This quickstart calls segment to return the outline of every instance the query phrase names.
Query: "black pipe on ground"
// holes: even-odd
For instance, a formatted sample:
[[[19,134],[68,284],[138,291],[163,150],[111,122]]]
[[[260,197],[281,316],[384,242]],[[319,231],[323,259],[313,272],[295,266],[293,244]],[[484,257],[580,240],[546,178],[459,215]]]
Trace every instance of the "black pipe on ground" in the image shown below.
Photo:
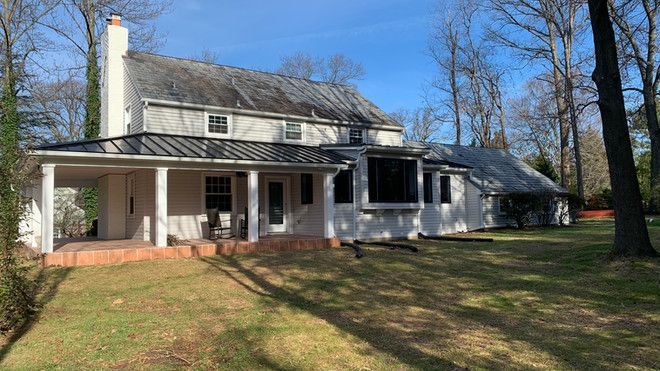
[[[344,246],[353,248],[356,253],[355,257],[359,259],[363,257],[364,255],[360,245],[356,243],[346,242],[341,242],[341,245]]]
[[[418,233],[418,237],[421,239],[435,240],[446,241],[469,242],[494,242],[493,238],[488,238],[466,237],[462,237],[440,236],[427,236],[422,233]]]
[[[388,247],[391,249],[400,248],[409,250],[413,252],[418,252],[418,248],[416,246],[408,244],[400,243],[386,242],[382,241],[366,242],[355,240],[356,243],[362,244],[366,244],[366,243],[374,245],[378,245]]]

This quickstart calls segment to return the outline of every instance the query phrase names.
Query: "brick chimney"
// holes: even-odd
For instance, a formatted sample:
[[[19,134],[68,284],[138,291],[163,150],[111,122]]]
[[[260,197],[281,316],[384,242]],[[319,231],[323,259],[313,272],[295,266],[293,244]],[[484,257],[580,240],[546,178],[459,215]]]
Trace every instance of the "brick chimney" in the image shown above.
[[[124,113],[125,109],[124,88],[124,66],[122,57],[126,55],[128,50],[128,30],[121,26],[121,15],[112,12],[107,19],[108,24],[101,40],[101,137],[110,137],[124,135]]]

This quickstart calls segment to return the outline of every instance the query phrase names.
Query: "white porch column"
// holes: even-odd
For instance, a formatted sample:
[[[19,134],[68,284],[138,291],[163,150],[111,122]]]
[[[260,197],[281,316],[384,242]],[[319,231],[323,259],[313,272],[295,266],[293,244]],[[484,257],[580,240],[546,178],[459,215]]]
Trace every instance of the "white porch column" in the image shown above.
[[[247,181],[248,195],[248,234],[247,232],[248,242],[257,242],[259,238],[259,206],[258,177],[259,173],[256,171],[248,171]]]
[[[334,218],[334,173],[329,173],[324,175],[323,187],[324,193],[324,238],[331,238],[335,237]]]
[[[167,196],[167,168],[156,168],[155,191],[156,195],[155,206],[155,245],[158,247],[163,247],[167,246],[168,223]]]
[[[54,164],[41,164],[42,174],[42,184],[41,189],[42,193],[41,198],[41,249],[42,253],[49,253],[53,252],[53,230],[54,208]]]

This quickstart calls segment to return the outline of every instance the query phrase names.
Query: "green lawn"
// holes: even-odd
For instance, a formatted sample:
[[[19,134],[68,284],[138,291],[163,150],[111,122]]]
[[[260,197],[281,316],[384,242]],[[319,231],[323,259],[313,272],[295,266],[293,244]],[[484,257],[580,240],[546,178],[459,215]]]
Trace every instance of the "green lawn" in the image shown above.
[[[260,254],[137,263],[114,266],[43,270],[43,307],[37,319],[11,338],[0,342],[0,368],[134,368],[317,369],[500,368],[595,369],[608,368],[651,369],[660,367],[660,263],[658,259],[609,263],[605,258],[613,232],[611,221],[596,221],[573,227],[523,231],[500,231],[478,235],[495,237],[495,243],[417,242],[419,253],[368,246],[363,259],[355,259],[348,249]],[[650,226],[655,246],[660,248],[660,224]]]

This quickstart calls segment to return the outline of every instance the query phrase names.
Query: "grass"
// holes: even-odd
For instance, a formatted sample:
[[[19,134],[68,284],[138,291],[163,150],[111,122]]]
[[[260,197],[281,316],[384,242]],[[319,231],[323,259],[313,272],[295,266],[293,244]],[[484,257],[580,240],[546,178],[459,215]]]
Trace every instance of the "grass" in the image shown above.
[[[660,365],[660,270],[659,259],[615,262],[605,260],[613,231],[611,221],[591,221],[575,227],[520,231],[500,231],[478,234],[496,238],[495,243],[475,243],[418,241],[419,254],[367,245],[364,259],[356,260],[348,249],[277,253],[136,263],[114,266],[43,270],[43,307],[34,322],[0,344],[0,368],[126,368],[321,369],[451,369],[464,366],[473,369],[500,368],[589,369],[657,369]],[[660,223],[649,226],[655,246],[660,246]]]

